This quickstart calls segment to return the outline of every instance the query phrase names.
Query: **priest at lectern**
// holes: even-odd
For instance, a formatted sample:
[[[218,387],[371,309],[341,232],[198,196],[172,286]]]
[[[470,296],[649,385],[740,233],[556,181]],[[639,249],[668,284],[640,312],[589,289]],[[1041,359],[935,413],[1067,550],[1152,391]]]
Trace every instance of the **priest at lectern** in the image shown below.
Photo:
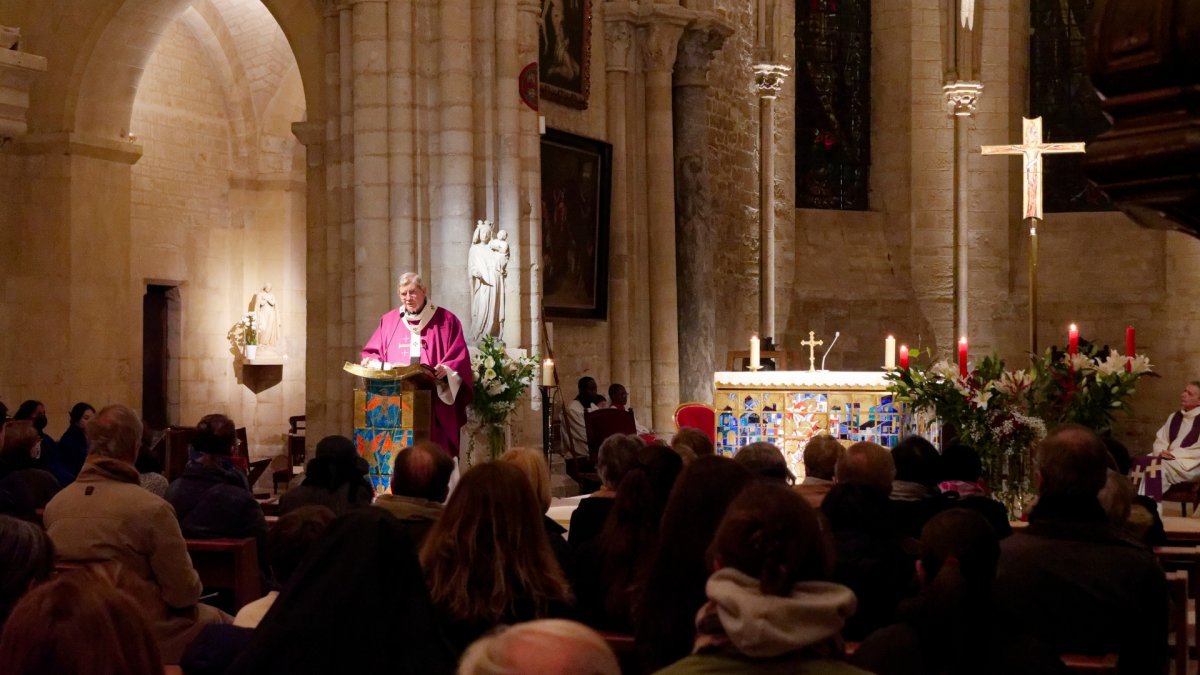
[[[430,440],[442,447],[453,457],[458,457],[460,430],[466,420],[466,410],[473,397],[473,379],[470,359],[460,320],[448,310],[436,306],[427,298],[427,291],[419,274],[408,272],[400,277],[398,287],[401,306],[382,315],[378,327],[361,352],[363,366],[385,369],[397,365],[425,364],[433,368],[437,382],[437,395],[432,399],[433,419]]]

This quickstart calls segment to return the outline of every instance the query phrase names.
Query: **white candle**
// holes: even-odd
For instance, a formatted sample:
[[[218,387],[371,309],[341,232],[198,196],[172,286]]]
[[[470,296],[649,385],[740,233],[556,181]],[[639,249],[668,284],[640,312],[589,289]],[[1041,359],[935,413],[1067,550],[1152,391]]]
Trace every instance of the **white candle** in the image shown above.
[[[760,340],[757,334],[753,334],[750,340],[750,366],[751,370],[757,370],[761,367],[760,358]]]
[[[542,386],[550,387],[555,385],[555,381],[554,364],[552,360],[548,358],[543,362],[542,373]]]
[[[894,336],[888,335],[885,342],[884,368],[887,370],[893,370],[895,367],[896,341]]]

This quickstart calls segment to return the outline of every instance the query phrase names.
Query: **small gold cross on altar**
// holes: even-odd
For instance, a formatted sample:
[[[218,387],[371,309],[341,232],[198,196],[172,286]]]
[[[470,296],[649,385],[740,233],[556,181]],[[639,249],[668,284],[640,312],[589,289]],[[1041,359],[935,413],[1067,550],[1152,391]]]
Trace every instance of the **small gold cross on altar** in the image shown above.
[[[981,147],[981,155],[1023,155],[1023,202],[1024,218],[1043,219],[1043,201],[1042,197],[1043,171],[1043,154],[1085,153],[1085,144],[1081,142],[1061,143],[1042,143],[1042,117],[1032,118],[1023,118],[1023,145],[986,145]]]
[[[809,347],[810,353],[810,371],[815,371],[815,347],[824,345],[823,340],[815,340],[815,331],[809,331],[809,340],[802,340],[801,345]]]

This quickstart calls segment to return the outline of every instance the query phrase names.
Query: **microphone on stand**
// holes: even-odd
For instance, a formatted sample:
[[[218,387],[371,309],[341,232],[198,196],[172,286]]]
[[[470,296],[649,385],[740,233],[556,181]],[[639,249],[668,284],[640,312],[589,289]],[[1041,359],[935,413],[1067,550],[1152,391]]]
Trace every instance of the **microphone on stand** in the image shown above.
[[[828,355],[837,341],[840,336],[840,331],[835,331],[835,338],[831,342],[829,346],[825,352],[822,358],[822,371],[826,370],[825,366],[825,362]]]

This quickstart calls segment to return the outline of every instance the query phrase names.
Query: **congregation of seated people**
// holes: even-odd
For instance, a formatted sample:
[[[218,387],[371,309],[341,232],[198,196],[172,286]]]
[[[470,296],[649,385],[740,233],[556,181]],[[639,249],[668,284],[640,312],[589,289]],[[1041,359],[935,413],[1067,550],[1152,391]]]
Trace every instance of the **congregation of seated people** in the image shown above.
[[[542,452],[521,447],[468,468],[425,441],[395,453],[389,490],[376,496],[350,438],[322,438],[303,476],[282,496],[279,519],[270,526],[242,468],[231,461],[237,442],[230,417],[208,414],[197,424],[188,464],[161,497],[148,488],[138,466],[144,427],[135,412],[123,405],[78,406],[47,464],[44,406],[34,401],[0,431],[0,671],[24,673],[409,673],[778,673],[851,674],[1063,673],[1065,654],[1114,655],[1119,673],[1164,673],[1168,658],[1166,577],[1151,548],[1163,534],[1156,508],[1138,500],[1129,483],[1129,451],[1079,426],[1052,431],[1036,448],[1037,501],[1023,513],[1011,513],[990,497],[977,454],[959,443],[940,450],[922,438],[905,438],[893,448],[817,435],[792,459],[770,442],[750,443],[726,458],[703,430],[683,428],[667,443],[617,433],[601,443],[595,462],[601,488],[579,500],[567,527],[552,517],[550,469]],[[188,542],[208,538],[255,539],[265,596],[227,612],[209,605]]]

